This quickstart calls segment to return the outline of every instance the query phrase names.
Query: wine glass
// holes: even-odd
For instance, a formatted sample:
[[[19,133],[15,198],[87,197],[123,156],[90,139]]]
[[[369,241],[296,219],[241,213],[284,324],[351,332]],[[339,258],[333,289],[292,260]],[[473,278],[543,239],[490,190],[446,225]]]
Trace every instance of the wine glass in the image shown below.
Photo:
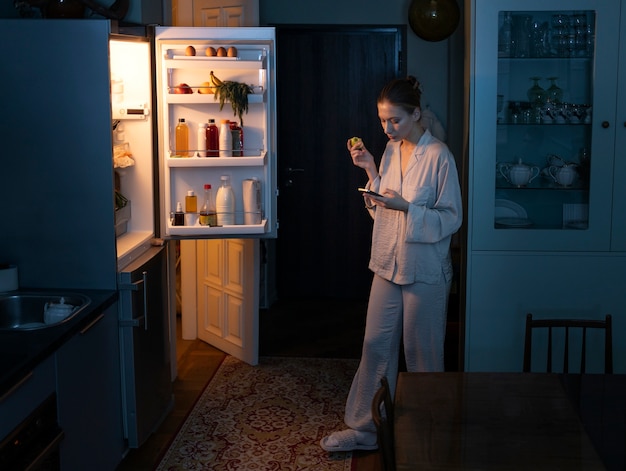
[[[563,91],[557,84],[558,77],[548,77],[548,79],[551,83],[550,87],[547,90],[547,99],[554,103],[561,103],[563,98]]]

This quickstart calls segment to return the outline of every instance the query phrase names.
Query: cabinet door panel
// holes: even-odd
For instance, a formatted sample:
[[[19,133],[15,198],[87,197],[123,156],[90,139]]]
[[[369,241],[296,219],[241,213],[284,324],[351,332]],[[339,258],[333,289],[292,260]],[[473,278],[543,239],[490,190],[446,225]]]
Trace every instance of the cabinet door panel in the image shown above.
[[[66,434],[61,444],[61,455],[62,469],[80,469],[107,470],[114,469],[121,460],[124,448],[122,433],[122,401],[121,396],[117,304],[103,312],[103,317],[88,330],[78,334],[64,345],[56,354],[59,415],[59,423]]]
[[[587,256],[582,260],[567,254],[557,254],[512,252],[508,254],[485,253],[473,255],[470,260],[469,280],[467,305],[465,367],[466,371],[521,371],[523,356],[525,317],[527,313],[533,313],[536,317],[579,318],[603,318],[607,314],[613,314],[614,348],[614,368],[616,372],[625,372],[626,346],[618,334],[626,330],[626,317],[621,314],[626,297],[621,285],[626,276],[626,258],[603,255]],[[589,372],[603,372],[603,349],[588,345],[589,359],[587,364]]]

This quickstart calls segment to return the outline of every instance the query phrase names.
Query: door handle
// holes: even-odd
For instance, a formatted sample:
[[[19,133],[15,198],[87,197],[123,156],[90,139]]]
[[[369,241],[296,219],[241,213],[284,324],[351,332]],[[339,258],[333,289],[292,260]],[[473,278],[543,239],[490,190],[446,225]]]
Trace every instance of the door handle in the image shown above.
[[[143,284],[144,318],[144,330],[147,331],[148,329],[148,307],[147,302],[148,282],[147,271],[143,271],[142,275],[143,277]]]
[[[285,170],[287,170],[287,174],[290,175],[293,173],[300,173],[305,171],[305,169],[303,168],[295,168],[289,167]],[[293,186],[294,183],[290,176],[286,179],[284,186],[289,187]]]

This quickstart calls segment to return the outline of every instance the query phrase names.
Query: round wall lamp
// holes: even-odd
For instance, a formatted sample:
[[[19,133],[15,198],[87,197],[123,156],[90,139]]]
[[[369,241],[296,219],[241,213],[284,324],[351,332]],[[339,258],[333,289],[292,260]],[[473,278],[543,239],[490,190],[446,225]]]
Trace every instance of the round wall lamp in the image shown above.
[[[444,40],[454,32],[458,25],[460,18],[460,11],[456,0],[412,0],[409,9],[409,24],[417,36],[425,40],[434,42]]]

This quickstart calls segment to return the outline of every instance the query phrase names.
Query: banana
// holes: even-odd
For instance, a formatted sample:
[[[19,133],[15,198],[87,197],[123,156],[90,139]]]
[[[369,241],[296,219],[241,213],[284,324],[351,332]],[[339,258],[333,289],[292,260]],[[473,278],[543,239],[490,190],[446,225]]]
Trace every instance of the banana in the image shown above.
[[[217,76],[216,77],[213,71],[210,72],[210,77],[212,82],[215,87],[219,87],[224,84],[223,83]]]

